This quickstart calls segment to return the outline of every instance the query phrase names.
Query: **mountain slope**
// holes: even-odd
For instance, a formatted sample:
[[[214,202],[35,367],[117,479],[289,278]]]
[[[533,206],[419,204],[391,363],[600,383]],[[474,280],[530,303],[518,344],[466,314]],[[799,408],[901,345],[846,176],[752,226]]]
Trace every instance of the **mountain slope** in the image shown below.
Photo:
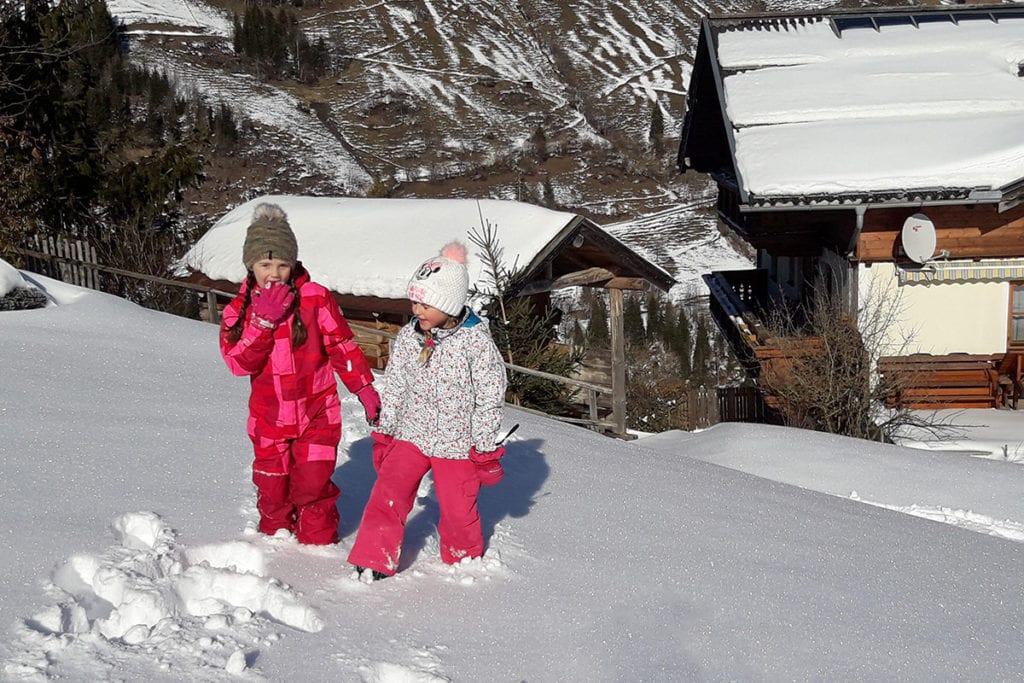
[[[414,0],[363,3],[327,0],[290,9],[310,40],[324,39],[332,57],[332,74],[312,85],[289,81],[261,82],[232,48],[232,13],[245,11],[236,0],[107,0],[112,12],[128,24],[132,58],[173,75],[181,88],[195,89],[213,102],[225,102],[245,121],[244,150],[236,160],[216,160],[208,170],[211,181],[192,199],[194,210],[214,218],[246,198],[265,192],[356,195],[385,192],[393,196],[496,197],[542,203],[583,213],[603,224],[621,223],[618,234],[672,272],[694,273],[704,266],[680,262],[695,244],[719,241],[713,212],[699,209],[711,190],[705,177],[680,174],[674,167],[675,137],[680,126],[701,15],[749,10],[753,0],[683,3],[660,0],[526,0]],[[723,242],[712,258],[715,267],[744,267],[748,260]],[[649,138],[659,119],[662,133],[655,142]]]

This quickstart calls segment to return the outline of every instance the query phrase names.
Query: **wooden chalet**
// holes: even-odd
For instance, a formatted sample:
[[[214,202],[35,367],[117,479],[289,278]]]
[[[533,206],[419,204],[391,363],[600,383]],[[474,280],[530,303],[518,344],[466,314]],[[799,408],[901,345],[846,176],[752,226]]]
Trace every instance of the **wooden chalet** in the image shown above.
[[[675,282],[670,274],[641,256],[583,216],[513,201],[457,199],[374,199],[273,195],[256,198],[234,209],[216,222],[183,259],[179,267],[183,279],[233,294],[247,275],[241,261],[242,243],[255,206],[262,202],[278,203],[286,212],[299,245],[299,257],[314,279],[332,290],[348,320],[361,326],[393,332],[412,317],[409,303],[405,296],[407,282],[417,266],[452,239],[460,239],[469,247],[471,288],[484,292],[491,286],[472,239],[491,229],[502,252],[503,267],[522,269],[522,288],[512,295],[533,297],[545,304],[554,290],[580,286],[605,288],[609,293],[612,348],[611,421],[620,426],[616,433],[625,433],[625,354],[622,327],[623,291],[657,288],[667,292]],[[359,344],[378,369],[386,366],[389,343],[388,336],[357,331]]]
[[[1024,58],[1024,5],[1003,4],[846,10],[708,17],[702,21],[678,157],[679,169],[709,173],[717,183],[719,220],[757,250],[756,269],[706,274],[714,315],[736,351],[755,377],[777,361],[784,345],[772,338],[765,322],[772,309],[786,302],[807,302],[814,286],[828,286],[852,314],[871,292],[898,300],[900,315],[889,331],[889,354],[877,363],[880,373],[900,373],[902,390],[889,397],[892,404],[920,408],[1018,406],[1024,393]]]

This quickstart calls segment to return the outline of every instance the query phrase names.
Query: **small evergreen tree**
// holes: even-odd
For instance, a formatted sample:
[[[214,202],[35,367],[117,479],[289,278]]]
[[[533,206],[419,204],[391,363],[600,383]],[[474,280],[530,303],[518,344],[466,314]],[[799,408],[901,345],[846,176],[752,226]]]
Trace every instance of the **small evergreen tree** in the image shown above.
[[[664,335],[665,319],[665,314],[663,308],[663,297],[657,292],[650,292],[646,298],[647,317],[646,328],[646,335],[648,343],[662,340]]]
[[[691,328],[685,306],[679,306],[674,312],[674,324],[668,329],[668,336],[665,340],[668,347],[674,354],[679,364],[679,375],[685,379],[690,377],[692,372],[692,363],[691,359],[692,349]]]
[[[470,233],[470,240],[481,250],[478,255],[483,263],[484,280],[492,291],[484,293],[490,300],[487,308],[492,334],[498,348],[508,363],[557,375],[570,376],[581,365],[584,347],[566,349],[555,344],[559,314],[549,306],[542,309],[528,297],[509,298],[508,293],[518,288],[521,273],[514,264],[506,267],[503,260],[503,250],[498,241],[496,228],[486,223]],[[518,372],[510,372],[508,392],[518,404],[555,414],[572,414],[575,390],[566,384]]]
[[[659,102],[655,100],[652,105],[651,122],[648,136],[652,146],[652,150],[659,156],[663,153],[664,123],[664,119]]]
[[[546,135],[542,127],[538,126],[528,140],[528,150],[530,155],[539,162],[543,162],[547,160],[548,156],[548,144]]]
[[[627,343],[636,346],[646,346],[646,332],[643,319],[643,314],[639,297],[631,294],[625,297],[623,308],[623,332]]]
[[[587,332],[588,346],[597,349],[607,349],[610,345],[610,337],[608,313],[607,307],[601,294],[596,291],[590,300],[589,321]]]
[[[542,193],[543,205],[550,208],[554,208],[557,207],[557,203],[553,187],[550,178],[546,177],[542,184]]]
[[[712,371],[713,357],[709,325],[706,316],[700,315],[697,321],[693,344],[692,367],[691,374],[695,382],[707,384],[714,375]]]

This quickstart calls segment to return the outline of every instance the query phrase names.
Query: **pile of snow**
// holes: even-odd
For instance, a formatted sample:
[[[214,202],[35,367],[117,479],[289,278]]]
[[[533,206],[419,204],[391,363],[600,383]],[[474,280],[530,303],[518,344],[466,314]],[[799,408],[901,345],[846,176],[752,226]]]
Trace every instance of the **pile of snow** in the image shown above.
[[[114,643],[130,652],[150,656],[159,671],[198,667],[221,667],[238,674],[247,667],[246,652],[280,638],[282,627],[315,634],[323,628],[322,620],[286,585],[266,575],[266,560],[262,551],[252,544],[237,541],[190,548],[178,544],[173,532],[155,512],[125,513],[114,520],[112,527],[117,542],[100,555],[80,554],[69,557],[53,571],[52,582],[62,599],[25,620],[20,630],[21,652],[5,669],[12,674],[36,674],[46,672],[50,660],[69,647],[81,655],[100,657]]]

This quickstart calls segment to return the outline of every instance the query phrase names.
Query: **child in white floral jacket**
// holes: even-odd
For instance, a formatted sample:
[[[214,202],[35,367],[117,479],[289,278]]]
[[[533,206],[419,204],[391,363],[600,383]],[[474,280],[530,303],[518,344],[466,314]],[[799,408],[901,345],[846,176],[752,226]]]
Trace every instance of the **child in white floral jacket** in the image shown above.
[[[484,547],[477,501],[480,485],[496,483],[502,477],[499,459],[505,450],[494,443],[500,426],[507,380],[501,357],[485,325],[466,304],[468,292],[465,246],[455,241],[445,246],[439,255],[424,262],[410,280],[406,294],[412,302],[413,320],[401,329],[393,343],[387,368],[378,431],[372,433],[374,466],[378,474],[349,558],[363,581],[393,575],[398,569],[405,524],[423,476],[431,469],[440,510],[439,530],[441,559],[448,564],[482,555]]]

